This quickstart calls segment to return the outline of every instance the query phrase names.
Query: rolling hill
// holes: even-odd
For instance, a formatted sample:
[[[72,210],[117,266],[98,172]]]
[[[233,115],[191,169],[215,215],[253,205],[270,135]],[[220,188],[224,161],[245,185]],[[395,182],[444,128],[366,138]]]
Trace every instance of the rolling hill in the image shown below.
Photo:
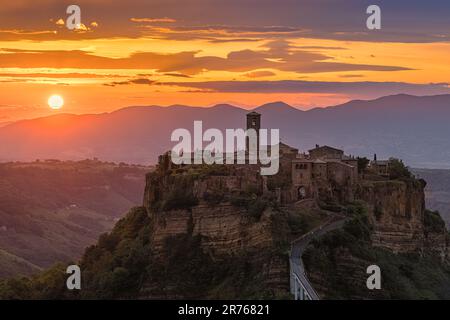
[[[120,165],[92,160],[63,162],[54,160],[29,163],[0,163],[0,278],[21,274],[29,274],[50,266],[58,261],[65,262],[78,258],[86,246],[95,242],[99,235],[110,230],[114,224],[129,208],[142,203],[145,175],[151,169],[147,167]]]

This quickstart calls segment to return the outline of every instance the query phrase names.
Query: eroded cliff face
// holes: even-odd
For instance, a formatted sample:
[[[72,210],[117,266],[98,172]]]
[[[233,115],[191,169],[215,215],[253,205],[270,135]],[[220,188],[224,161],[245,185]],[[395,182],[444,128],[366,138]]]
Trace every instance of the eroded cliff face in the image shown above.
[[[422,251],[424,243],[424,214],[425,210],[424,191],[424,185],[418,181],[411,180],[407,182],[403,181],[364,181],[360,187],[358,197],[368,203],[370,221],[373,226],[372,240],[374,245],[388,248],[395,252]]]
[[[201,237],[202,248],[214,255],[225,255],[240,253],[244,250],[268,248],[274,244],[272,225],[272,212],[261,206],[258,219],[250,215],[244,205],[230,204],[230,196],[238,200],[240,192],[252,193],[254,198],[263,193],[263,181],[260,175],[252,174],[247,174],[240,176],[210,176],[198,178],[184,175],[161,175],[149,174],[147,184],[144,202],[146,209],[155,223],[152,235],[156,251],[163,246],[165,240],[169,237],[185,234]]]
[[[216,172],[212,175],[205,175],[159,172],[148,174],[144,201],[144,205],[152,221],[151,240],[152,254],[161,265],[167,265],[173,254],[169,244],[174,239],[182,239],[187,242],[196,239],[196,250],[207,256],[211,263],[219,264],[217,272],[226,272],[222,279],[218,278],[218,288],[234,271],[220,271],[222,266],[235,264],[235,268],[239,274],[231,277],[235,280],[240,277],[250,282],[255,281],[251,278],[256,276],[257,285],[270,291],[265,293],[272,297],[286,295],[289,291],[289,266],[287,256],[280,247],[289,243],[289,227],[281,212],[275,212],[268,200],[262,200],[265,186],[265,182],[259,173],[249,170],[241,172]],[[186,295],[177,296],[168,288],[164,291],[166,295],[161,295],[154,278],[149,278],[143,287],[141,298],[186,297]],[[207,288],[204,297],[221,298],[227,297],[226,294],[212,292]],[[254,293],[244,293],[251,285],[243,285],[243,297]],[[214,286],[214,280],[204,280]],[[229,296],[235,297],[240,295],[236,292]]]
[[[367,203],[370,222],[373,227],[371,238],[374,246],[387,248],[395,253],[404,252],[432,253],[438,255],[443,259],[447,258],[449,252],[448,243],[448,234],[446,228],[427,228],[425,216],[426,213],[424,189],[426,185],[425,181],[410,178],[403,180],[373,181],[364,181],[358,186],[357,197]]]
[[[248,217],[244,209],[235,207],[228,204],[220,204],[213,207],[206,205],[198,205],[193,207],[189,210],[173,210],[162,212],[155,214],[155,227],[152,234],[155,252],[162,254],[162,249],[166,240],[170,237],[188,234],[193,237],[197,236],[201,237],[201,246],[203,250],[210,253],[215,256],[221,256],[237,254],[241,254],[248,250],[263,250],[274,245],[274,240],[272,232],[272,226],[271,211],[265,211],[258,222]]]
[[[328,234],[310,246],[304,256],[304,260],[308,276],[319,295],[325,299],[449,299],[450,290],[449,235],[439,214],[425,209],[424,202],[424,181],[409,178],[404,180],[362,181],[356,189],[356,194],[364,210],[340,230]],[[382,277],[381,290],[368,290],[366,286],[367,275],[366,270],[369,265],[376,265],[380,267]]]
[[[289,285],[288,244],[293,238],[293,225],[287,217],[286,207],[276,208],[272,205],[255,206],[266,196],[266,181],[258,174],[249,170],[240,172],[216,172],[209,174],[187,172],[153,173],[148,176],[144,204],[152,223],[151,241],[152,253],[163,268],[174,268],[173,256],[181,254],[168,244],[175,238],[187,243],[195,239],[196,248],[188,247],[183,251],[201,252],[208,262],[198,262],[198,257],[186,257],[186,264],[210,265],[216,275],[215,279],[205,278],[202,282],[209,284],[202,295],[187,296],[177,290],[178,283],[187,283],[180,279],[160,281],[154,275],[146,279],[141,291],[140,298],[198,298],[256,297],[251,286],[255,283],[269,292],[269,297],[289,296]],[[341,292],[334,289],[351,285],[357,291],[349,293],[348,297],[371,298],[385,298],[394,297],[391,292],[364,294],[367,265],[381,263],[378,256],[385,254],[372,247],[389,249],[390,254],[415,252],[421,254],[431,254],[445,260],[448,256],[448,236],[445,228],[428,226],[424,198],[424,182],[410,178],[406,180],[360,181],[353,190],[356,200],[360,200],[367,209],[368,224],[371,228],[363,240],[357,231],[353,243],[364,242],[364,249],[369,257],[358,257],[357,251],[338,244],[346,242],[345,237],[331,241],[336,248],[323,251],[319,246],[310,255],[326,262],[333,271],[307,270],[317,290],[325,297],[341,297]],[[339,197],[332,200],[344,208],[346,203]],[[301,214],[312,208],[298,208]],[[203,277],[211,271],[201,271],[199,276]],[[313,265],[322,263],[313,260]],[[396,259],[388,254],[389,259]]]

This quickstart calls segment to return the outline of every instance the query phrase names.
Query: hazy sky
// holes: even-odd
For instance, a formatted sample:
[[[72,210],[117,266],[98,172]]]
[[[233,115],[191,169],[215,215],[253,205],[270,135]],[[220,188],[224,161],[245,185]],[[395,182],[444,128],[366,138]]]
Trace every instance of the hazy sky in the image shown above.
[[[64,108],[57,112],[88,113],[104,112],[131,105],[161,105],[180,104],[208,106],[218,103],[231,103],[247,107],[280,100],[301,108],[332,105],[356,98],[369,98],[398,93],[407,93],[420,95],[450,93],[450,0],[397,0],[393,1],[335,0],[182,0],[134,0],[122,1],[92,0],[65,1],[57,0],[16,0],[0,3],[0,123],[55,113],[47,105],[48,96],[59,93],[65,100]],[[81,7],[82,28],[71,32],[65,27],[66,9],[72,3]],[[382,30],[366,29],[366,8],[371,4],[380,5],[382,14]]]

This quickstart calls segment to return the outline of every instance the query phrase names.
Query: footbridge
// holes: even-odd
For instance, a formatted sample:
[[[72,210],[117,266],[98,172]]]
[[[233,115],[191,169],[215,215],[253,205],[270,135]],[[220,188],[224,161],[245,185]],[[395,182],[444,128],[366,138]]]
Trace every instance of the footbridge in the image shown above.
[[[319,300],[320,298],[316,291],[315,291],[307,277],[302,259],[302,256],[309,243],[314,239],[318,238],[331,231],[341,228],[344,224],[346,220],[345,216],[341,215],[333,214],[326,222],[297,239],[291,243],[290,258],[290,286],[291,294],[293,294],[295,300]]]

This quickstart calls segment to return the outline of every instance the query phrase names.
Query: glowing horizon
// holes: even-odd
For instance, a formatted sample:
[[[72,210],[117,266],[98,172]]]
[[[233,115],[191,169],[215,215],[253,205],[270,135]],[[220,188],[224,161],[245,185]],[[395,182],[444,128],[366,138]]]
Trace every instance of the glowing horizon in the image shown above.
[[[64,24],[66,5],[54,0],[46,0],[38,6],[31,1],[24,0],[14,4],[1,5],[0,12],[7,18],[0,22],[0,122],[44,116],[52,112],[47,105],[47,98],[57,91],[65,100],[63,112],[80,114],[107,112],[133,105],[169,105],[178,104],[209,107],[216,104],[227,103],[246,108],[251,108],[274,101],[282,101],[301,109],[335,105],[355,99],[369,99],[396,93],[426,95],[450,93],[449,81],[450,23],[440,17],[450,10],[450,4],[436,0],[433,19],[423,12],[419,1],[410,1],[410,11],[403,12],[393,5],[381,5],[385,16],[382,29],[371,33],[363,23],[366,17],[363,6],[353,1],[351,6],[340,9],[329,3],[329,11],[322,11],[310,1],[299,1],[300,8],[296,17],[287,3],[285,8],[273,7],[274,18],[262,17],[256,8],[236,7],[236,3],[222,4],[220,9],[203,3],[203,11],[211,13],[211,17],[193,15],[187,3],[174,8],[157,0],[146,2],[131,0],[128,12],[122,12],[120,5],[113,1],[105,11],[103,0],[80,1],[84,26],[74,31],[67,30]],[[223,22],[222,14],[235,17],[228,23]],[[322,19],[324,27],[308,16]],[[19,22],[13,17],[18,15],[28,17]],[[416,20],[414,28],[407,24]],[[269,6],[274,3],[263,1]]]

